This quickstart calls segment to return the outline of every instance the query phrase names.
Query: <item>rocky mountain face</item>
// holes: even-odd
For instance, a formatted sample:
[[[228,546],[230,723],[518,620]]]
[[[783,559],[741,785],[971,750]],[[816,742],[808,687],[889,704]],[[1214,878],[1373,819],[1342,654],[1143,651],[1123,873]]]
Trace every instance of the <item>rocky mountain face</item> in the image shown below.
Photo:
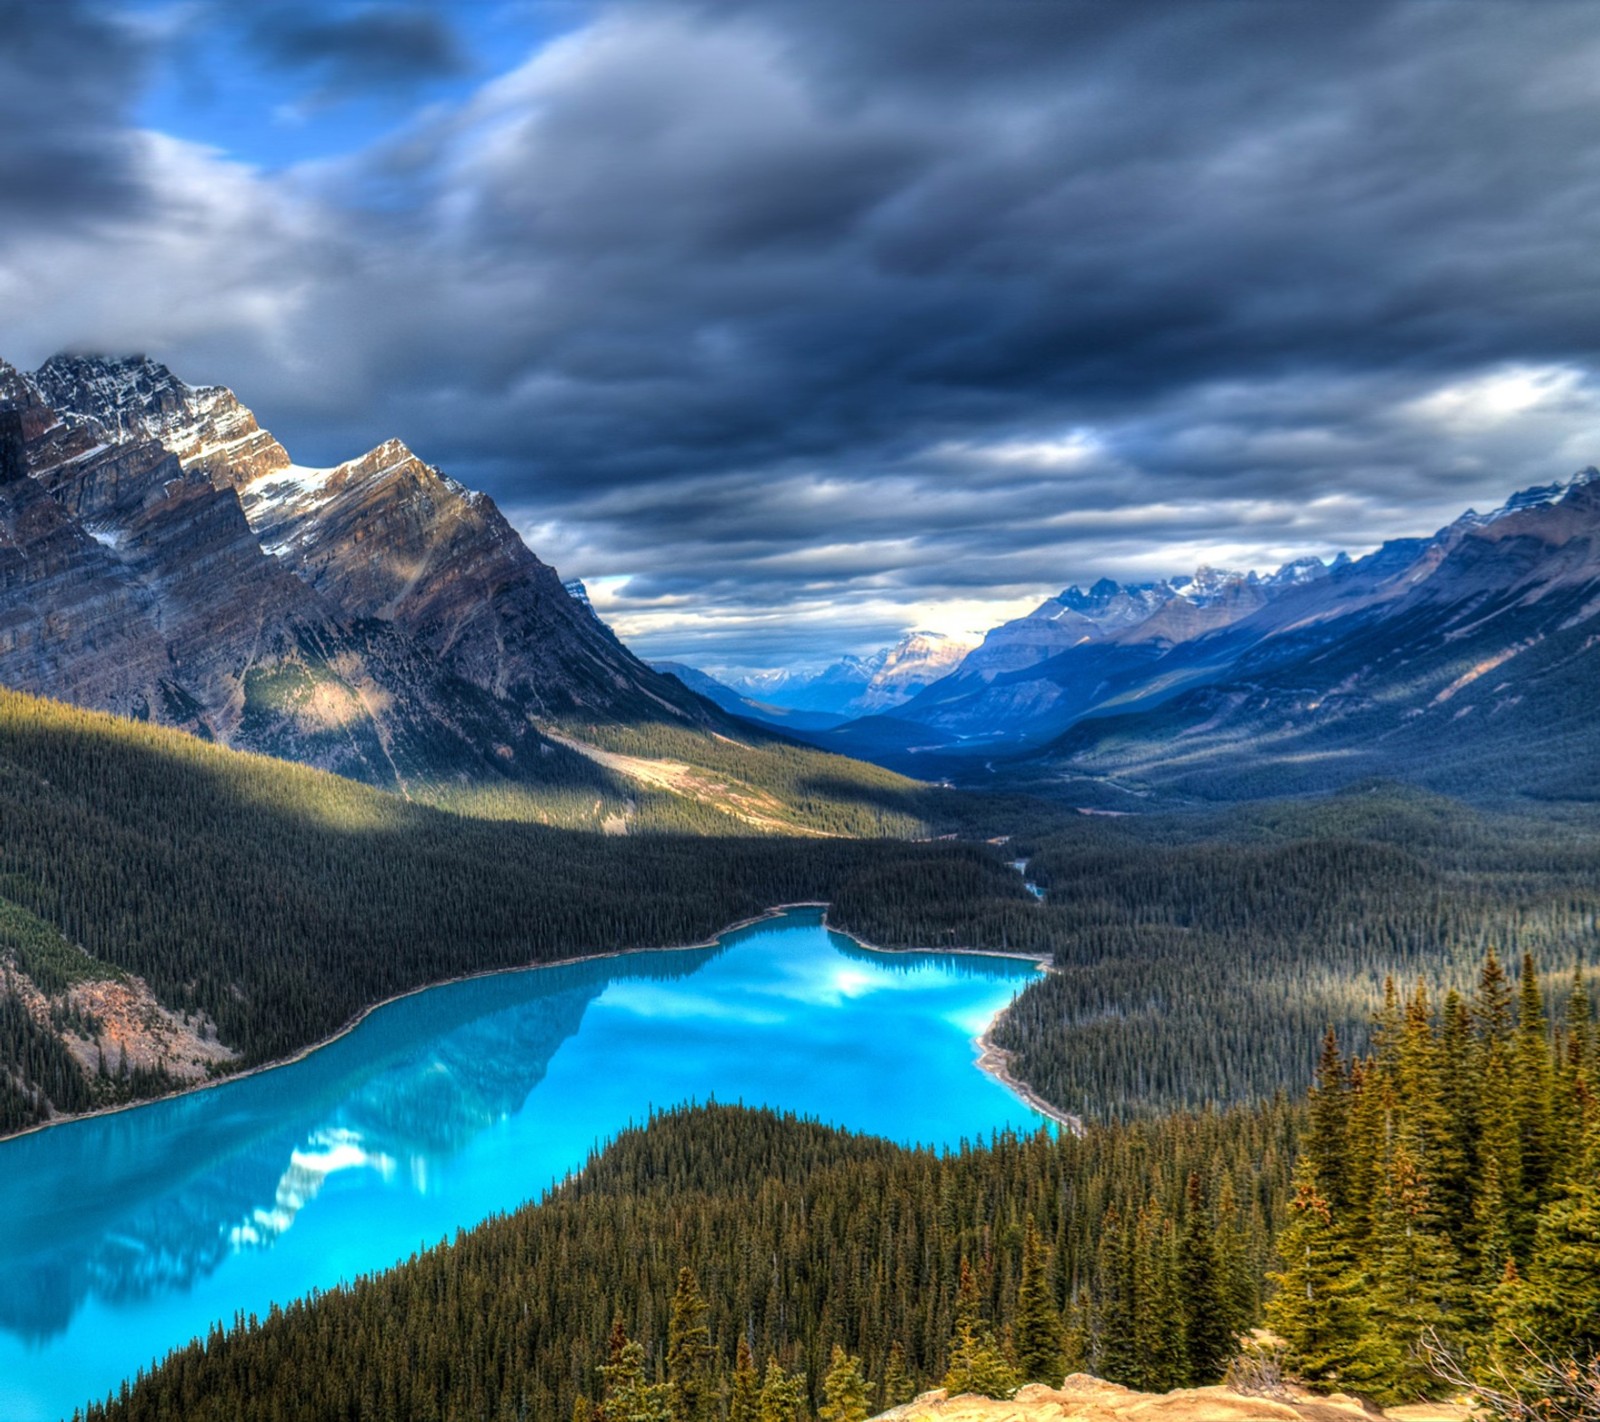
[[[1600,474],[1590,468],[1566,480],[1520,492],[1487,514],[1471,510],[1430,538],[1397,539],[1362,558],[1300,559],[1267,576],[1202,568],[1192,577],[1129,586],[1109,580],[1067,589],[1026,616],[997,628],[951,672],[884,716],[856,720],[807,739],[908,773],[987,784],[994,775],[1052,793],[1067,784],[1097,807],[1138,806],[1123,796],[1162,791],[1207,799],[1326,790],[1369,776],[1398,776],[1466,796],[1600,796],[1600,725],[1591,712],[1600,688]]]
[[[253,414],[226,387],[190,387],[162,365],[141,357],[118,359],[60,354],[47,361],[31,378],[45,401],[80,427],[93,431],[104,444],[152,441],[177,455],[186,469],[198,469],[224,484],[288,466],[291,460],[281,445],[258,425]]]
[[[1592,798],[1600,794],[1600,731],[1592,712],[1600,682],[1600,475],[1591,468],[1561,483],[1522,492],[1487,516],[1471,511],[1430,539],[1396,541],[1359,560],[1339,560],[1324,576],[1290,584],[1249,616],[1169,651],[1156,665],[1108,685],[1087,714],[1050,745],[1040,762],[1050,775],[1081,774],[1133,787],[1162,787],[1207,797],[1322,789],[1370,775],[1401,775],[1464,794]]]
[[[236,746],[300,760],[390,788],[465,781],[594,782],[599,772],[539,734],[529,716],[580,712],[597,718],[649,712],[697,725],[708,714],[701,701],[638,662],[524,544],[491,501],[462,487],[393,441],[334,469],[302,470],[227,389],[188,386],[155,362],[57,355],[30,377],[0,362],[0,684],[169,724]]]

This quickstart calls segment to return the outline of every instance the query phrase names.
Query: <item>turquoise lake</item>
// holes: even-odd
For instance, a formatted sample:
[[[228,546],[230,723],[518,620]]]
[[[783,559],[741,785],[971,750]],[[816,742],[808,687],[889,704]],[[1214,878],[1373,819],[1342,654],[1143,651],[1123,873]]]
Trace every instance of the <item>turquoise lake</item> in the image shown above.
[[[653,952],[509,973],[434,988],[380,1008],[347,1035],[296,1063],[169,1101],[57,1127],[0,1145],[0,1420],[62,1418],[208,1327],[390,1265],[476,1222],[537,1197],[628,1124],[690,1099],[774,1106],[908,1144],[951,1146],[1004,1129],[1035,1131],[1042,1118],[976,1066],[973,1040],[1038,970],[1027,960],[968,955],[876,953],[826,929],[819,910],[797,910],[724,935],[712,948]]]

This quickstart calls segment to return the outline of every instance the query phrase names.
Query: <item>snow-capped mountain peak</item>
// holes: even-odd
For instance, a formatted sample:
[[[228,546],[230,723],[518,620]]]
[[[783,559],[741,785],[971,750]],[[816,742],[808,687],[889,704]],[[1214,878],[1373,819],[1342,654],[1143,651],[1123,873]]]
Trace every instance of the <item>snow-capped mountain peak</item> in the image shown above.
[[[1600,481],[1600,470],[1592,465],[1576,472],[1567,479],[1554,481],[1545,485],[1534,486],[1515,492],[1500,506],[1486,513],[1470,508],[1449,527],[1457,529],[1484,528],[1511,514],[1531,509],[1551,506],[1561,503],[1573,493]]]
[[[222,470],[237,481],[291,466],[288,454],[226,386],[189,386],[162,364],[142,355],[115,358],[60,353],[48,359],[32,377],[45,400],[70,423],[87,427],[108,445],[141,438],[156,441],[177,455],[185,469],[199,469],[220,485]]]

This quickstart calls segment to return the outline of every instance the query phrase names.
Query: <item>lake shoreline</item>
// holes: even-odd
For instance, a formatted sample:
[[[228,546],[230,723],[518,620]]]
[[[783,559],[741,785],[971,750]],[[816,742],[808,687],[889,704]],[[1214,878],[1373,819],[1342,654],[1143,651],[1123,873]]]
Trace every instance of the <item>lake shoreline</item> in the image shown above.
[[[1062,1126],[1075,1136],[1084,1136],[1086,1132],[1082,1118],[1064,1111],[1045,1100],[1030,1086],[1015,1076],[1010,1070],[1013,1053],[997,1045],[992,1039],[991,1034],[1000,1012],[984,1033],[974,1040],[974,1046],[978,1049],[977,1066],[1012,1092],[1017,1098],[1040,1114]]]
[[[510,973],[523,973],[655,952],[688,952],[713,948],[729,935],[800,909],[822,909],[823,926],[869,951],[888,955],[911,954],[982,956],[1030,961],[1049,972],[1048,954],[1019,950],[1011,951],[958,947],[885,948],[827,922],[828,901],[799,901],[777,905],[725,926],[709,939],[679,945],[655,945],[609,950],[514,966],[489,968],[456,975],[416,986],[365,1006],[336,1031],[291,1054],[204,1081],[196,1081],[169,1092],[78,1113],[65,1113],[0,1138],[0,1145],[41,1132],[192,1095],[297,1063],[348,1035],[379,1009],[435,989]],[[976,1065],[1033,1109],[1081,1134],[1082,1123],[1039,1100],[1027,1087],[1010,1076],[1004,1063],[991,1064],[991,1055],[1002,1052],[988,1041],[994,1020],[974,1043],[977,1050]]]

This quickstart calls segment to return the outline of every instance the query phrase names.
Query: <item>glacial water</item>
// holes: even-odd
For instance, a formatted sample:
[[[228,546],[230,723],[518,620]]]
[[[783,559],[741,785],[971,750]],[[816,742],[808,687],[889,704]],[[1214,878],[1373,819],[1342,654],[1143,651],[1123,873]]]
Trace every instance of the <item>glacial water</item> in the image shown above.
[[[881,954],[825,929],[818,910],[797,910],[726,935],[712,948],[646,953],[504,974],[431,989],[379,1009],[348,1035],[296,1063],[201,1092],[0,1143],[0,1419],[58,1419],[210,1327],[390,1265],[488,1216],[535,1198],[621,1129],[659,1108],[693,1100],[769,1105],[908,1143],[950,1146],[1005,1128],[1036,1130],[1041,1118],[976,1066],[973,1039],[1037,970],[1024,960],[953,954]]]

